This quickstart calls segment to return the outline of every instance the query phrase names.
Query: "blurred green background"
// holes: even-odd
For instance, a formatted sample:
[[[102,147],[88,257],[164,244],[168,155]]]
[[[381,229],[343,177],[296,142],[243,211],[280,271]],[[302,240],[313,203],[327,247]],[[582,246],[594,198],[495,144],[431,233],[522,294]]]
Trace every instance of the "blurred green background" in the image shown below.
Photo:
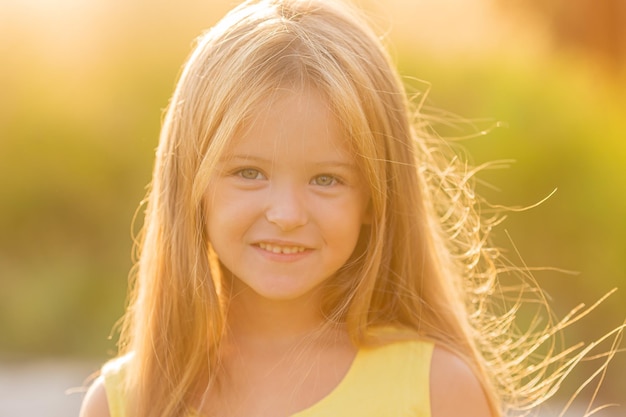
[[[234,1],[94,0],[0,0],[0,251],[0,361],[29,360],[42,357],[67,357],[101,361],[114,354],[116,334],[111,329],[124,310],[128,273],[131,267],[132,219],[149,181],[162,113],[193,39],[234,5]],[[496,232],[498,245],[509,248],[508,256],[516,263],[576,270],[576,275],[544,271],[535,275],[551,297],[556,314],[562,316],[582,301],[589,306],[615,286],[621,289],[567,334],[567,343],[591,342],[626,319],[626,25],[626,2],[617,0],[567,2],[562,0],[496,0],[360,1],[381,31],[385,33],[403,75],[417,91],[429,90],[428,104],[475,121],[457,130],[442,126],[443,135],[461,136],[485,129],[491,133],[463,141],[475,164],[496,160],[516,160],[508,169],[485,171],[478,177],[491,185],[478,188],[492,203],[513,206],[531,206],[558,188],[557,193],[534,210],[511,214]],[[614,360],[600,394],[601,402],[626,403],[626,361],[623,354]],[[583,364],[570,378],[570,386],[580,385],[592,369]],[[522,256],[519,260],[508,236]]]

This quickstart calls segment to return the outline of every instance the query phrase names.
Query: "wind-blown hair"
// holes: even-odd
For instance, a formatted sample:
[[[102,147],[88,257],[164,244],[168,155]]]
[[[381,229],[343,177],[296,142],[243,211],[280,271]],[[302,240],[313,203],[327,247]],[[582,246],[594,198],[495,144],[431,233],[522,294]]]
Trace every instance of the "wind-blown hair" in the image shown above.
[[[298,91],[309,87],[321,93],[342,127],[370,191],[372,222],[364,227],[355,253],[345,267],[326,284],[324,312],[329,321],[344,323],[357,347],[371,342],[369,329],[379,325],[403,328],[409,336],[427,338],[457,353],[471,366],[482,383],[494,414],[499,416],[509,404],[515,407],[539,399],[543,392],[527,384],[524,401],[516,403],[524,377],[521,365],[498,354],[509,337],[510,315],[502,318],[490,309],[489,298],[496,289],[498,251],[488,246],[488,234],[496,219],[481,219],[478,200],[473,194],[471,176],[459,158],[448,158],[449,146],[425,132],[422,118],[408,99],[400,77],[378,37],[356,11],[332,1],[298,0],[267,0],[242,3],[199,39],[181,74],[164,119],[149,195],[130,304],[122,325],[119,355],[132,354],[125,382],[132,399],[130,415],[145,417],[184,416],[197,404],[198,396],[219,377],[219,345],[225,330],[226,297],[219,267],[205,229],[206,199],[211,174],[223,150],[238,129],[285,86]]]

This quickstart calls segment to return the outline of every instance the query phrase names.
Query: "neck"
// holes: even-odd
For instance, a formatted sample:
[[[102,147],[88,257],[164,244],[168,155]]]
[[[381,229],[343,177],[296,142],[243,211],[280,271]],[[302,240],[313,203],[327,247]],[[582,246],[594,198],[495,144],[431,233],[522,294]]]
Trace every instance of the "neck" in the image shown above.
[[[231,341],[241,348],[245,347],[271,349],[289,348],[295,344],[322,331],[325,322],[320,308],[321,298],[318,290],[297,299],[281,300],[273,300],[267,299],[257,294],[248,287],[235,285],[232,289],[228,310],[227,320]]]
[[[291,344],[321,329],[324,323],[324,319],[320,310],[319,297],[315,294],[302,298],[291,300],[268,300],[254,293],[249,288],[245,288],[233,295],[229,306],[227,320],[230,332],[237,341],[245,343],[261,343],[266,346]]]

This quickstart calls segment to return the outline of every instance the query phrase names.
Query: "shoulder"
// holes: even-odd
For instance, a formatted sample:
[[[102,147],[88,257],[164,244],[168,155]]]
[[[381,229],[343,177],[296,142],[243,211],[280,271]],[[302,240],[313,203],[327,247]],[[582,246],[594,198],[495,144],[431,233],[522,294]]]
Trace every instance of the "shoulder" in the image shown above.
[[[432,356],[430,378],[430,390],[431,412],[432,417],[450,417],[462,415],[466,417],[492,417],[487,397],[478,378],[468,364],[457,355],[439,346],[435,346]]]
[[[86,394],[81,408],[80,417],[109,417],[122,416],[126,415],[124,410],[125,406],[125,391],[124,393],[125,378],[128,366],[132,358],[131,354],[115,358],[107,362],[102,368],[100,376],[92,383]]]
[[[93,383],[88,390],[82,404],[79,416],[82,417],[110,417],[107,397],[104,382],[104,378],[100,375]]]

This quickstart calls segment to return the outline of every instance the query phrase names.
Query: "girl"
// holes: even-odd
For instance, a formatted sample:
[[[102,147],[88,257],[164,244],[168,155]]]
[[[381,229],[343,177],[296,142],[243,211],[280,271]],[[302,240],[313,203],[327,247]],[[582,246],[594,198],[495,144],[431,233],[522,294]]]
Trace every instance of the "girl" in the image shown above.
[[[122,328],[119,357],[107,364],[88,392],[81,413],[81,417],[294,416],[373,416],[494,417],[542,398],[552,386],[537,377],[545,367],[523,368],[515,357],[503,354],[521,343],[509,334],[512,314],[498,315],[489,300],[496,290],[497,252],[485,243],[494,220],[481,219],[469,178],[455,157],[446,160],[447,146],[428,136],[421,120],[415,118],[400,80],[378,38],[353,9],[330,0],[261,0],[244,2],[200,38],[181,75],[164,120],[149,197],[134,288]]]

